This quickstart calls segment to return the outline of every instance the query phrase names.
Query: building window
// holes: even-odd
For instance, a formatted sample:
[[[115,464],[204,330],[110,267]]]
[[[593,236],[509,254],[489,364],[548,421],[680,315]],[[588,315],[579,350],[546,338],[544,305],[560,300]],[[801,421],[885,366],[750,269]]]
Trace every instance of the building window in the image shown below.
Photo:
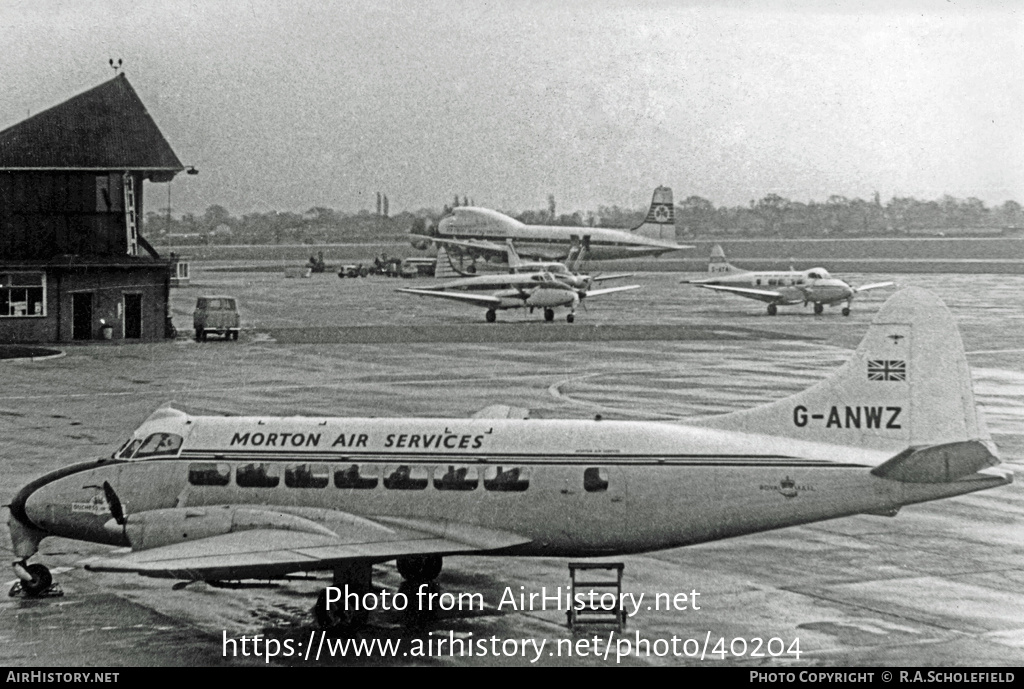
[[[10,273],[0,273],[0,317],[42,317],[46,316],[45,297],[45,274],[40,272],[14,272]]]

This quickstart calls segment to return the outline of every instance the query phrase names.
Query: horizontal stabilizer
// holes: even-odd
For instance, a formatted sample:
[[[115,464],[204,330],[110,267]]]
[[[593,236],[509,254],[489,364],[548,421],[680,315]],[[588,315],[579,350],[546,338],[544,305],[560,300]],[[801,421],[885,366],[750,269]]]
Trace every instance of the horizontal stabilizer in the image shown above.
[[[586,298],[603,295],[618,292],[639,289],[640,285],[629,285],[627,286],[621,286],[594,290],[590,290],[585,293]]]
[[[887,282],[873,283],[855,288],[854,292],[863,292],[879,288],[887,287],[896,285],[891,281],[885,281]]]
[[[986,442],[974,441],[964,441],[919,448],[909,448],[872,470],[872,474],[884,478],[907,483],[948,483],[985,468],[999,464],[999,460],[990,450]]]

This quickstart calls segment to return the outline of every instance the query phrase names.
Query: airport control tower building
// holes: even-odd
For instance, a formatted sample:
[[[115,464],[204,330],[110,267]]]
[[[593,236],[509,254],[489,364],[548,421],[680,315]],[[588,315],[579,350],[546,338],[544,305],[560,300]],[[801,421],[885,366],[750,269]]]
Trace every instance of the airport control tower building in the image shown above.
[[[169,182],[184,168],[123,73],[110,80],[0,132],[0,342],[60,342],[101,339],[151,341],[164,338],[168,332],[168,306],[172,262],[159,256],[140,233],[140,221],[143,216],[143,182]]]

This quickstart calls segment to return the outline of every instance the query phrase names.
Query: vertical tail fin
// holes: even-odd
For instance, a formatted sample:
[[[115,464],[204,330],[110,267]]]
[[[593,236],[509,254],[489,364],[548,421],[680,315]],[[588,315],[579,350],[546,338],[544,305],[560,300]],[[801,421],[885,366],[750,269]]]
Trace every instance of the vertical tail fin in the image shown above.
[[[631,231],[637,234],[654,239],[676,242],[676,234],[672,188],[659,186],[654,191],[648,213],[641,225],[634,227]]]
[[[796,395],[762,407],[705,420],[710,427],[792,438],[807,441],[890,451],[968,441],[986,441],[990,438],[976,412],[970,373],[957,327],[947,307],[933,294],[917,287],[899,291],[880,308],[853,357],[829,378]]]
[[[514,247],[513,241],[510,237],[506,239],[507,249],[507,261],[510,270],[514,270],[522,266],[523,262]]]
[[[725,256],[723,248],[719,244],[715,244],[712,248],[709,259],[708,270],[708,274],[727,274],[731,273],[744,272],[728,263]]]
[[[456,256],[447,251],[443,245],[438,248],[437,259],[435,269],[435,278],[448,279],[462,277],[466,277],[475,275],[475,265],[471,258],[468,260],[469,266],[465,265],[466,261],[464,256],[460,255]]]

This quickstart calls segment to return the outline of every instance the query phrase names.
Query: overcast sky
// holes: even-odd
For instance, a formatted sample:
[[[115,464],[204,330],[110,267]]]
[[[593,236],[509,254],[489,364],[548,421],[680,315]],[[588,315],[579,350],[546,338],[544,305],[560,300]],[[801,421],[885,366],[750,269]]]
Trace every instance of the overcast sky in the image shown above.
[[[1017,0],[848,2],[528,2],[524,0],[334,3],[285,0],[15,1],[0,5],[1,129],[111,78],[108,58],[122,58],[127,76],[181,160],[200,169],[199,177],[179,176],[172,186],[175,212],[198,212],[217,202],[237,215],[252,211],[375,208],[375,191],[388,193],[392,212],[444,205],[456,193],[498,209],[544,208],[553,193],[561,213],[604,205],[644,206],[659,183],[673,187],[677,201],[694,194],[731,207],[773,193],[801,202],[843,196],[979,197],[991,206],[1024,196],[1024,4]],[[149,209],[166,185],[149,185]]]

